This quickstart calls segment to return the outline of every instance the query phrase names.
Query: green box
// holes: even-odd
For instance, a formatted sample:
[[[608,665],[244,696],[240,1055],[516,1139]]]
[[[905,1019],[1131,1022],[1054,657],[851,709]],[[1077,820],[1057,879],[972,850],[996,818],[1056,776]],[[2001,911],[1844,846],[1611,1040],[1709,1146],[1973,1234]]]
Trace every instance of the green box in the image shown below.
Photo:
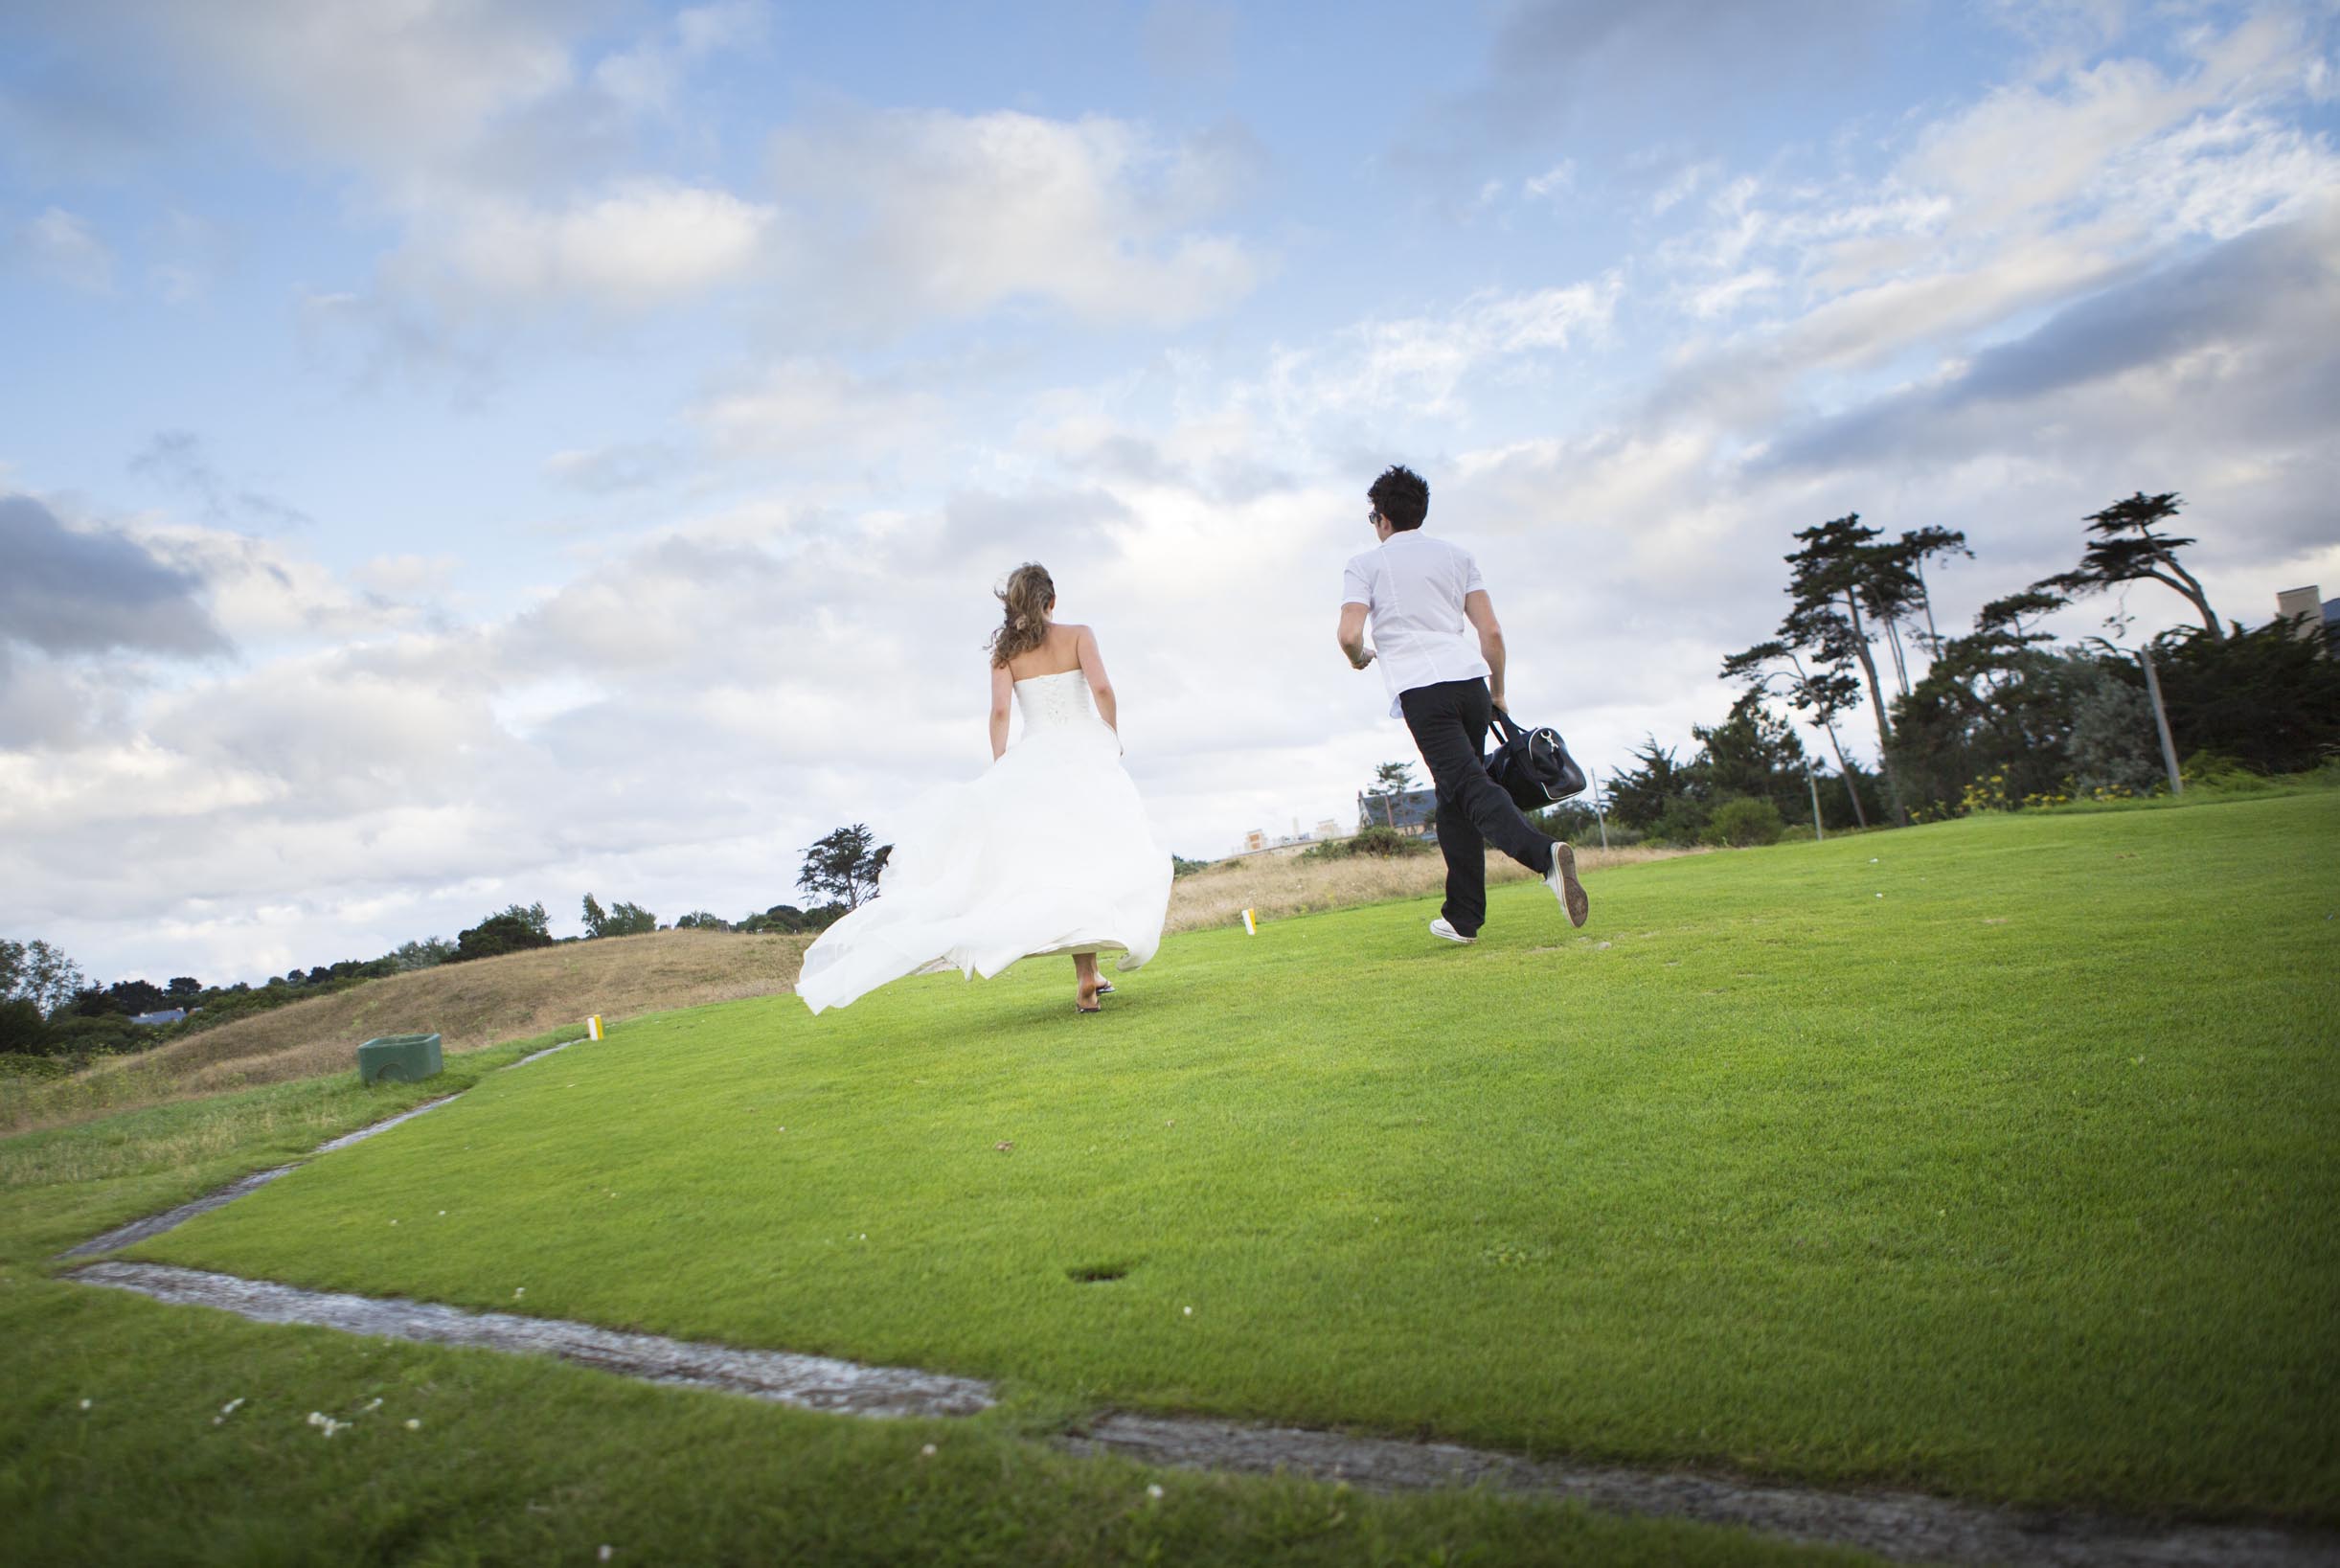
[[[369,1084],[383,1080],[414,1083],[437,1075],[443,1070],[442,1038],[438,1033],[391,1035],[369,1040],[358,1047],[357,1054],[361,1083]]]

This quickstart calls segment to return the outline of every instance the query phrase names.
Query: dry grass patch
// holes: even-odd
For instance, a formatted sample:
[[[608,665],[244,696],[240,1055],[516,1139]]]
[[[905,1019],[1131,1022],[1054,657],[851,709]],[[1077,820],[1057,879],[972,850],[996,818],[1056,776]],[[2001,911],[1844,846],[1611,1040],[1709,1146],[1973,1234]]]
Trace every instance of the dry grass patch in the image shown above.
[[[1435,853],[1388,859],[1367,856],[1314,862],[1299,856],[1261,856],[1224,861],[1176,880],[1172,892],[1168,927],[1174,932],[1238,924],[1242,909],[1251,908],[1261,918],[1286,917],[1376,902],[1441,895],[1444,880],[1443,857]],[[1603,851],[1577,847],[1579,871],[1591,871],[1700,852],[1639,847]],[[1487,880],[1491,885],[1529,879],[1529,874],[1506,856],[1489,851]]]
[[[570,943],[394,976],[187,1035],[134,1057],[104,1061],[68,1079],[25,1088],[0,1103],[0,1129],[10,1129],[163,1101],[351,1070],[359,1042],[397,1033],[439,1033],[446,1052],[461,1053],[534,1035],[596,1013],[611,1019],[787,990],[793,983],[807,938],[678,930]]]

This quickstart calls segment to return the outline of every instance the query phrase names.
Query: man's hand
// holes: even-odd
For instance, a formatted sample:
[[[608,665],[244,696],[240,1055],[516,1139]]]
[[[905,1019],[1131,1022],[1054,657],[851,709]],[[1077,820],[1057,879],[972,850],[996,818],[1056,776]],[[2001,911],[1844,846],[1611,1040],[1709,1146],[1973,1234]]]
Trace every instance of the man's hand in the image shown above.
[[[1509,710],[1504,691],[1500,685],[1490,686],[1491,706],[1508,714]]]
[[[1362,670],[1374,661],[1374,651],[1363,642],[1369,608],[1365,603],[1351,602],[1343,605],[1336,636],[1338,645],[1353,670]]]

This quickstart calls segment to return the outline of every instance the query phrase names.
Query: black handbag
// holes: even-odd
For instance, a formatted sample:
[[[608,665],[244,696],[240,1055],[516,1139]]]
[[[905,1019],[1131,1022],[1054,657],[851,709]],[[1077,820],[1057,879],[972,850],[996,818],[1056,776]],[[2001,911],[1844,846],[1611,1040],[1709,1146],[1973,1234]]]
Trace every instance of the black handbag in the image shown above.
[[[1492,723],[1499,744],[1484,764],[1491,779],[1524,810],[1535,810],[1575,796],[1587,788],[1587,776],[1570,755],[1559,733],[1549,727],[1523,729],[1500,707],[1492,709]]]

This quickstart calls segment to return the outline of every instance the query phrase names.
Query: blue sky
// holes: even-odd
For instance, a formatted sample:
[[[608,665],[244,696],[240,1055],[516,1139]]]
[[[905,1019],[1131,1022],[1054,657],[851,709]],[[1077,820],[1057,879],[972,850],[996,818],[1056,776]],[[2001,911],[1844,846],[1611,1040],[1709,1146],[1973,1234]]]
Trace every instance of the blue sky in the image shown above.
[[[582,893],[730,916],[792,898],[798,849],[839,822],[900,823],[922,784],[980,768],[989,587],[1024,557],[1052,567],[1069,617],[1095,623],[1122,693],[1131,765],[1170,845],[1192,855],[1332,815],[1407,739],[1330,647],[1342,559],[1367,543],[1362,488],[1392,460],[1429,475],[1433,527],[1479,552],[1512,643],[1514,705],[1604,765],[1722,712],[1716,664],[1776,623],[1789,532],[1853,509],[1883,527],[1961,526],[1978,552],[1936,582],[1946,622],[2076,558],[2083,514],[2135,489],[2183,491],[2200,570],[2223,614],[2262,621],[2281,587],[2340,580],[2331,506],[2340,346],[2334,6],[1520,0],[1474,7],[569,5],[99,4],[0,12],[0,933],[57,941],[95,974],[249,978],[452,932],[507,902],[542,899],[568,930]],[[2159,590],[2127,596],[2139,633],[2184,619]],[[2059,629],[2093,632],[2110,602],[2076,607]]]

